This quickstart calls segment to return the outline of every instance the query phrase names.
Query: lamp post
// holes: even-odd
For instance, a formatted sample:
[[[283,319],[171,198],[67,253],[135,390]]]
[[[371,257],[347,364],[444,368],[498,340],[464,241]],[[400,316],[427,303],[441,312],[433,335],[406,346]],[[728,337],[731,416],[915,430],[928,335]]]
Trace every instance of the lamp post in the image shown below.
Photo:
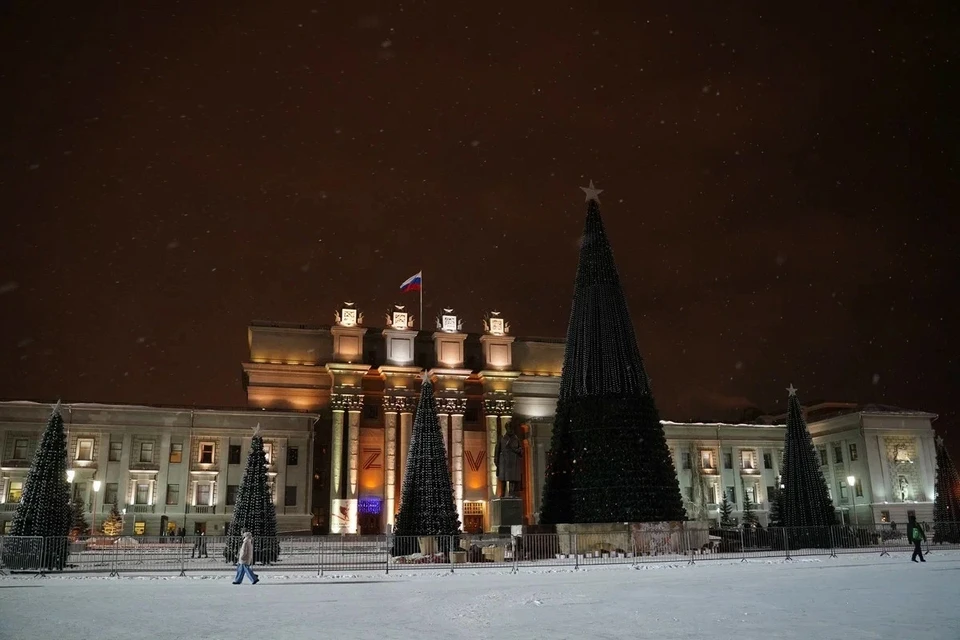
[[[854,515],[856,526],[859,526],[859,522],[858,515],[856,511],[856,499],[855,490],[856,478],[852,475],[847,476],[847,483],[851,489],[851,493],[852,507]]]
[[[91,535],[95,535],[96,506],[97,494],[101,487],[101,480],[94,480],[92,484],[93,491],[94,493],[92,501],[92,506],[91,508],[92,514]]]
[[[127,510],[128,509],[124,508],[121,511],[122,518],[121,523],[121,535],[125,535],[125,518]]]

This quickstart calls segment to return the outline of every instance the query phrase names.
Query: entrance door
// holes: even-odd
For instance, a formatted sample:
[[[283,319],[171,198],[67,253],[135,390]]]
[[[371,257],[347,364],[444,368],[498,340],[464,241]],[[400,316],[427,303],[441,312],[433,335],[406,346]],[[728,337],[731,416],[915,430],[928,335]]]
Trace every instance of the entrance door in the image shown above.
[[[362,535],[378,535],[382,533],[379,513],[358,513],[358,523],[359,533]]]
[[[483,513],[479,514],[468,514],[464,516],[464,532],[470,534],[483,534]]]

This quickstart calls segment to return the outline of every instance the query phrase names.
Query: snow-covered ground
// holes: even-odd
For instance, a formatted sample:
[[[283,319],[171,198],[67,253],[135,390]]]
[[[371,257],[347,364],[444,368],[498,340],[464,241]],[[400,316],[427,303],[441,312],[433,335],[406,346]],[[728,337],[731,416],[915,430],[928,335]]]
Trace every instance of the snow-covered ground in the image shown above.
[[[915,565],[904,552],[885,557],[869,554],[804,559],[700,562],[696,564],[658,564],[590,567],[586,569],[533,569],[512,576],[508,570],[482,569],[445,572],[364,573],[317,578],[315,574],[264,573],[259,585],[234,586],[224,573],[184,578],[146,576],[117,578],[72,576],[0,578],[0,639],[43,639],[160,637],[166,640],[212,638],[266,638],[278,640],[309,638],[392,639],[475,638],[506,639],[620,638],[765,640],[769,638],[957,640],[960,636],[960,552],[941,551],[930,555],[928,563]]]

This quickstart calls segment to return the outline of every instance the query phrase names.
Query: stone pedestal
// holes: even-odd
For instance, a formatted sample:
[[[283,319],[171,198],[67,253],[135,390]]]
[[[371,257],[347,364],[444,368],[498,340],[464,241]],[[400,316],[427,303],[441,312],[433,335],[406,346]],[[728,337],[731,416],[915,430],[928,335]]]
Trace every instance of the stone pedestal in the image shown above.
[[[505,498],[494,498],[492,501],[491,518],[491,522],[493,530],[498,531],[503,527],[509,528],[509,527],[523,524],[523,502],[521,498],[516,498],[509,497]]]

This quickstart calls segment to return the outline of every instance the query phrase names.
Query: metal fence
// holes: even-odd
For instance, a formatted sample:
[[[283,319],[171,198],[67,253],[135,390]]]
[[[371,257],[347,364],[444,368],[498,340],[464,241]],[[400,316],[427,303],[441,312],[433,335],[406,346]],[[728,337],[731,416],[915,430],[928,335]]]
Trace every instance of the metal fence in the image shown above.
[[[279,556],[274,562],[256,565],[256,571],[335,573],[363,571],[401,572],[421,569],[448,570],[490,568],[517,570],[524,567],[557,566],[575,568],[605,564],[690,563],[722,559],[785,558],[863,553],[886,554],[913,550],[905,529],[882,525],[857,527],[843,526],[811,528],[735,528],[662,531],[621,530],[604,533],[538,533],[515,535],[497,534],[420,537],[340,535],[257,539],[254,547],[279,545]],[[155,573],[171,575],[235,571],[236,539],[210,536],[186,537],[95,537],[74,541],[63,538],[16,537],[0,537],[0,573],[46,573],[130,575]],[[953,542],[933,542],[933,529],[928,530],[924,549],[960,549],[960,523],[949,525]]]

